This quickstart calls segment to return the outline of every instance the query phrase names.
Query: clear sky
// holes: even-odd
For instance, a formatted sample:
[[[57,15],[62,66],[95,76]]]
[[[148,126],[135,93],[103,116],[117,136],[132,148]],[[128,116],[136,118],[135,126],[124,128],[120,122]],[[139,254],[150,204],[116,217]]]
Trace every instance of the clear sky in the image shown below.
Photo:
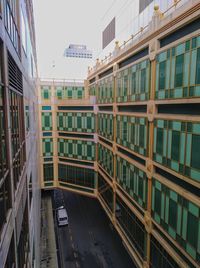
[[[102,39],[101,41],[101,36],[103,28],[103,18],[116,1],[123,1],[121,0],[75,0],[71,1],[67,0],[34,0],[36,35],[37,48],[38,64],[39,76],[47,78],[64,78],[75,79],[73,78],[81,79],[86,78],[87,72],[87,67],[93,65],[101,49]],[[94,55],[92,60],[87,59],[69,58],[63,57],[64,50],[71,44],[83,44],[87,46],[87,48],[92,50]]]

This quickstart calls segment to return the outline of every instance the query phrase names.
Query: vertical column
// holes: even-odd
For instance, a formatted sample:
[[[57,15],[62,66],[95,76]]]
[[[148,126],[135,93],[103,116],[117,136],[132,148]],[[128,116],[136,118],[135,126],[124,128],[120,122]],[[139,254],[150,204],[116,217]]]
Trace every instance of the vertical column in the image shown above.
[[[144,267],[149,267],[150,261],[150,245],[152,226],[151,214],[152,192],[152,179],[154,171],[153,160],[153,154],[154,132],[154,116],[156,112],[156,108],[154,100],[155,98],[156,76],[156,60],[155,60],[157,44],[157,40],[153,40],[150,44],[150,54],[151,68],[151,72],[150,76],[151,78],[150,99],[148,103],[147,110],[148,121],[149,129],[148,153],[148,158],[146,164],[148,183],[147,209],[145,213],[144,220],[145,218],[145,228],[147,232],[146,254],[146,262],[144,262]]]
[[[57,137],[58,139],[57,132],[57,106],[56,91],[55,84],[53,81],[51,88],[51,97],[52,115],[52,128],[53,146],[53,165],[54,183],[54,187],[58,187],[59,182],[58,181],[58,154]]]
[[[115,64],[113,67],[113,159],[114,163],[113,164],[113,223],[115,226],[116,222],[116,218],[115,214],[116,208],[116,154],[117,150],[116,143],[116,115],[117,111],[116,98],[116,87],[117,83],[116,79],[117,75],[116,73],[117,69],[117,65]]]
[[[43,166],[44,160],[43,162],[42,145],[42,104],[41,95],[41,91],[40,80],[38,83],[38,120],[39,136],[39,162],[38,160],[39,171],[40,185],[42,189],[44,186],[44,177]]]

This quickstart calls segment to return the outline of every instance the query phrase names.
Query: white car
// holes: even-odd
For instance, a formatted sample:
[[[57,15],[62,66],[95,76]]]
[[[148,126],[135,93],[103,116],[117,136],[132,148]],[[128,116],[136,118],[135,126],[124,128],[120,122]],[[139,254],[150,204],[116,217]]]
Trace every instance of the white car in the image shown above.
[[[68,225],[68,217],[66,209],[62,206],[61,208],[60,206],[57,210],[57,214],[58,226],[63,226]]]

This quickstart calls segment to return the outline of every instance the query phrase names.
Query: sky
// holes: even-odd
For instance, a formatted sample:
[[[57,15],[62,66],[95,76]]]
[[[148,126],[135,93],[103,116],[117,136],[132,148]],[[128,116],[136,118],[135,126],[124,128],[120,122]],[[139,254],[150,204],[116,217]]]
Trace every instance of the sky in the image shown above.
[[[36,42],[38,62],[38,67],[39,77],[43,78],[76,79],[86,79],[87,75],[87,66],[93,66],[101,50],[101,46],[102,42],[101,37],[103,28],[104,16],[108,13],[114,2],[123,0],[75,0],[71,1],[67,0],[34,0],[35,23],[36,29]],[[93,60],[89,59],[67,58],[63,56],[65,48],[69,47],[69,44],[82,44],[86,45],[88,49],[93,51]]]

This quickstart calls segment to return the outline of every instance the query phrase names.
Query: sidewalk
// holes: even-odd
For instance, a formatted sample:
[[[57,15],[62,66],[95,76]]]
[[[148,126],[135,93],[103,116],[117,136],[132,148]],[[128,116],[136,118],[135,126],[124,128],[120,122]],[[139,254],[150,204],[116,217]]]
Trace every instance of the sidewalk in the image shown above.
[[[41,232],[40,245],[41,257],[40,264],[40,268],[58,268],[57,254],[56,249],[56,244],[54,228],[53,212],[52,207],[51,197],[46,195],[45,197],[45,194],[42,198],[41,205]]]

